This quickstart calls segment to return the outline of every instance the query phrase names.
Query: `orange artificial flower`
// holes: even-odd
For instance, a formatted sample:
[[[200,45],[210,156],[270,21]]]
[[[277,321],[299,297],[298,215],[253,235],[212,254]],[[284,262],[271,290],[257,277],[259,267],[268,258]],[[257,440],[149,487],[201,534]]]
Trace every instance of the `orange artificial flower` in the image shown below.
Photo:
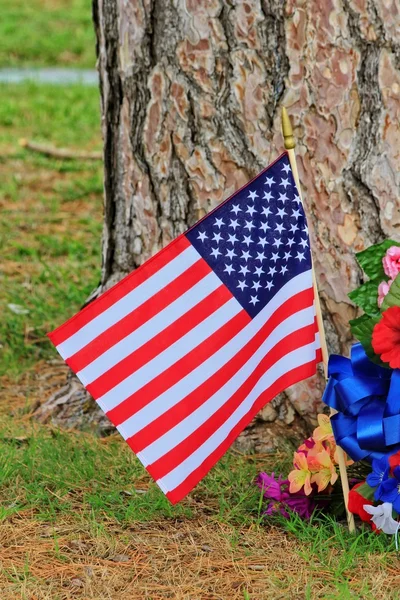
[[[333,485],[336,481],[338,477],[335,467],[332,461],[329,453],[325,449],[313,458],[312,470],[318,469],[312,476],[311,483],[316,483],[318,486],[318,492],[325,490],[329,484]]]
[[[304,485],[304,492],[306,495],[310,495],[312,491],[311,484],[311,473],[309,469],[307,458],[304,453],[300,453],[294,452],[294,459],[293,463],[295,467],[295,469],[289,473],[288,478],[290,485],[289,489],[290,493],[297,493]]]
[[[318,422],[319,426],[315,429],[312,437],[316,442],[329,441],[334,441],[333,433],[330,418],[328,415],[322,414],[318,414]]]

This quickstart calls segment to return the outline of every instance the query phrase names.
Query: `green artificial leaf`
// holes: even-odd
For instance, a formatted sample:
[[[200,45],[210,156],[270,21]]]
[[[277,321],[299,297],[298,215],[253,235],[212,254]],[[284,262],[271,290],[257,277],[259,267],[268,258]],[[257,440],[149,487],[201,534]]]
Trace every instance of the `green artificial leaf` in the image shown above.
[[[373,502],[374,502],[374,495],[376,488],[373,488],[370,486],[365,482],[357,488],[356,492],[364,498]]]
[[[357,305],[364,310],[367,315],[372,316],[378,316],[380,312],[378,305],[378,287],[381,282],[381,279],[374,279],[363,284],[353,291],[348,294],[349,298]]]
[[[400,243],[392,240],[386,240],[379,244],[376,244],[361,252],[356,255],[357,260],[364,272],[372,279],[380,279],[380,281],[388,279],[384,272],[382,260],[385,255],[387,250],[392,246],[400,246]]]
[[[400,275],[397,275],[392,284],[388,293],[385,297],[381,307],[382,312],[386,310],[391,307],[396,306],[400,307]]]
[[[376,364],[384,367],[388,367],[388,364],[382,362],[379,356],[376,355],[372,346],[372,332],[374,327],[380,320],[382,316],[372,317],[365,314],[356,319],[349,321],[351,331],[354,337],[360,341],[369,359]]]

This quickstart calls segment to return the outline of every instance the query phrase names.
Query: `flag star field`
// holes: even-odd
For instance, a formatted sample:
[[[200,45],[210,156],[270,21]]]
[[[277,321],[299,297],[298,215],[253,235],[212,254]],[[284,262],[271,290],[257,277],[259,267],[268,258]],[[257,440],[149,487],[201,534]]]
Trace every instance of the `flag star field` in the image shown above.
[[[269,168],[267,176],[260,176],[236,194],[232,201],[225,203],[187,234],[189,240],[252,318],[259,313],[270,300],[294,275],[299,274],[311,268],[311,259],[307,226],[303,209],[293,178],[286,154],[282,159]]]

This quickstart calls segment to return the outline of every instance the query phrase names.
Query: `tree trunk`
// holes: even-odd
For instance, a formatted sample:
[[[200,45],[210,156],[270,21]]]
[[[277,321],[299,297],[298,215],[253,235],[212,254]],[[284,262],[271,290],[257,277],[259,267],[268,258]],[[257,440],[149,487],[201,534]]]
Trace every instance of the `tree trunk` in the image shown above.
[[[283,149],[280,122],[282,105],[288,108],[295,130],[299,171],[309,218],[313,250],[330,351],[346,353],[351,342],[348,321],[357,314],[346,293],[361,281],[353,254],[389,235],[396,237],[400,221],[398,194],[400,175],[399,131],[400,89],[399,5],[395,0],[94,0],[94,21],[97,34],[104,144],[105,182],[105,211],[101,292],[108,288],[195,222],[200,211],[209,211],[272,161]],[[279,443],[282,436],[300,435],[315,422],[315,414],[321,407],[322,377],[316,377],[293,387],[269,404],[240,438],[241,447],[265,450]],[[100,413],[70,378],[69,389],[40,408],[40,417],[68,423],[98,421]]]

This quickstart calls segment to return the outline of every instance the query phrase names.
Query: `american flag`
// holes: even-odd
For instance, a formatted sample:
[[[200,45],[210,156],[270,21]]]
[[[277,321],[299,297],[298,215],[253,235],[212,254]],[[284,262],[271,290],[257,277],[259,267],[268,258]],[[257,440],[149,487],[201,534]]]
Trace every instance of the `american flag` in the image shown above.
[[[315,317],[310,245],[305,216],[286,152],[273,164],[193,227],[49,335],[58,351],[101,407],[172,503],[180,502],[206,474],[264,405],[289,386],[314,374],[320,358],[319,342]]]

